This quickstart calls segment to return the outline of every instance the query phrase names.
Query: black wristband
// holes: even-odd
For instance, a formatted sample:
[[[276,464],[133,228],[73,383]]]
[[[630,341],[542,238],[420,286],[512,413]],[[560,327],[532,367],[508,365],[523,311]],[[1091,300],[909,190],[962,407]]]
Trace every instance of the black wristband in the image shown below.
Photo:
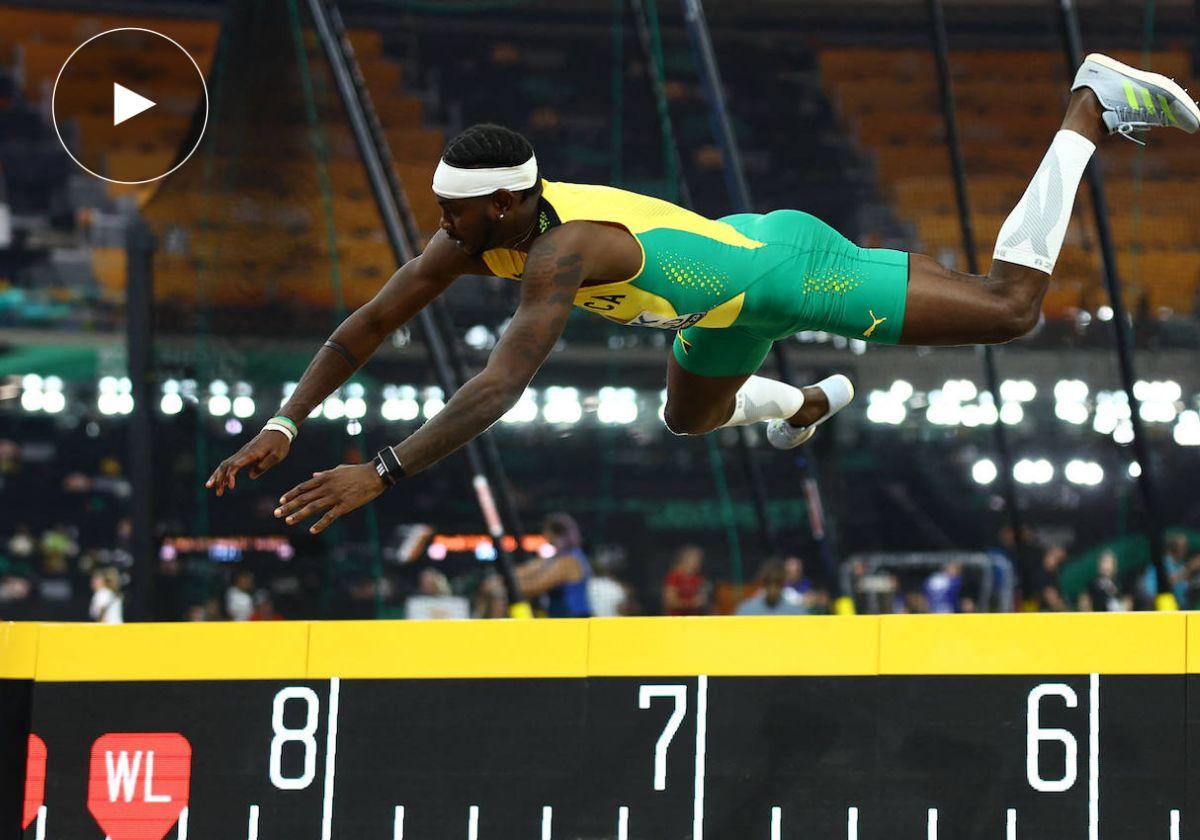
[[[407,475],[393,448],[389,446],[379,451],[375,457],[374,461],[378,475],[390,486],[394,485],[397,481]]]
[[[359,366],[357,359],[342,345],[332,340],[326,340],[322,346],[333,350],[339,354],[352,368],[357,369]]]

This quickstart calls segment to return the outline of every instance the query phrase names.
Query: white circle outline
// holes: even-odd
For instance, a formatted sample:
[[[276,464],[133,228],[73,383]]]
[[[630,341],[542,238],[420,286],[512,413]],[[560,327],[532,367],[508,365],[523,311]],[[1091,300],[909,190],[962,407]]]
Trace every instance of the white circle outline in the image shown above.
[[[153,182],[169,176],[185,164],[198,148],[206,130],[209,114],[209,101],[206,82],[197,62],[181,44],[163,33],[140,27],[119,27],[95,34],[77,46],[59,69],[52,92],[51,111],[52,123],[60,143],[70,158],[82,169],[89,174],[109,183],[127,185],[139,185]],[[57,86],[66,67],[79,51],[88,44],[101,37],[120,31],[138,31],[156,35],[170,42],[186,56],[196,70],[201,82],[205,106],[204,121],[196,141],[192,148],[179,163],[166,172],[151,178],[137,181],[126,181],[109,178],[92,171],[74,156],[63,139],[57,123],[56,104]]]

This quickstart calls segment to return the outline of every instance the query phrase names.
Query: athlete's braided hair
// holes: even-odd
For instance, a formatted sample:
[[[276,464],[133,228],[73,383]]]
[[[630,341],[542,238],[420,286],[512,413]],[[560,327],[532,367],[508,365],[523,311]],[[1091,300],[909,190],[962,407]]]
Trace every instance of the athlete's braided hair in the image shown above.
[[[534,153],[533,147],[527,139],[518,132],[496,124],[482,123],[467,128],[448,142],[442,156],[446,163],[461,168],[480,168],[518,166],[529,160]],[[538,184],[522,193],[528,195],[541,193],[540,172]]]

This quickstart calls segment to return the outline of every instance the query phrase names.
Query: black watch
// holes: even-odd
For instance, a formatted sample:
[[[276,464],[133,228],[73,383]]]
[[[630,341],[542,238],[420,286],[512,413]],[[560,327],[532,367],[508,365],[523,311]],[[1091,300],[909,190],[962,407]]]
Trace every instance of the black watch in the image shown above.
[[[377,473],[388,486],[393,486],[400,479],[407,475],[393,448],[389,446],[379,451],[373,461]]]

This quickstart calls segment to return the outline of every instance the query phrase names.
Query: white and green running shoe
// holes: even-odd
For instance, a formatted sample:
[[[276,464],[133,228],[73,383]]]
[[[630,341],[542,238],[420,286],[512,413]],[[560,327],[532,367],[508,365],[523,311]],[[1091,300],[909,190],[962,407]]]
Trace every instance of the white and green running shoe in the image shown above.
[[[1196,133],[1200,128],[1200,108],[1179,84],[1163,75],[1135,69],[1103,54],[1089,54],[1078,71],[1071,91],[1087,87],[1093,91],[1104,109],[1103,119],[1110,132],[1133,139],[1132,134],[1161,126],[1178,128],[1188,133]]]
[[[819,426],[849,404],[854,398],[854,389],[850,380],[844,375],[836,374],[816,383],[815,387],[824,392],[829,404],[828,410],[819,418],[807,426],[795,427],[783,419],[769,420],[767,428],[767,438],[770,445],[778,449],[792,449],[808,441]]]

